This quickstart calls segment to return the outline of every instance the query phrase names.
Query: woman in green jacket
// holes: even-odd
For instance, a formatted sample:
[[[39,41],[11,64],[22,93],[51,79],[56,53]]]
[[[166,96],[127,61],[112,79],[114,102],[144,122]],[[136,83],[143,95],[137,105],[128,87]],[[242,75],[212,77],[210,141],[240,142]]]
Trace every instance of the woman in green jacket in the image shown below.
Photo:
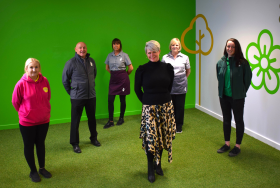
[[[243,118],[244,112],[244,108],[246,93],[251,83],[252,73],[250,66],[248,62],[244,57],[241,48],[240,43],[235,38],[231,38],[227,40],[224,50],[224,56],[218,62],[216,66],[216,70],[218,82],[218,89],[219,93],[220,105],[222,110],[223,118],[223,129],[224,133],[225,145],[220,148],[217,152],[220,153],[224,153],[230,149],[230,142],[232,111],[234,116],[236,126],[236,143],[233,149],[229,152],[229,156],[237,156],[240,152],[240,145],[242,141],[244,133],[244,122]]]

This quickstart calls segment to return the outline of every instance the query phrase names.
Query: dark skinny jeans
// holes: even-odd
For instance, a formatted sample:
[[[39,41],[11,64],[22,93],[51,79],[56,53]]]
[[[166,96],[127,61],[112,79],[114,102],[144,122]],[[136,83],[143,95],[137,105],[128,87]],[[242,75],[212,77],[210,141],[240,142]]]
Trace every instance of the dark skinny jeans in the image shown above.
[[[229,97],[225,95],[224,94],[222,98],[218,98],[220,99],[220,105],[222,110],[223,118],[223,125],[224,137],[225,141],[230,141],[231,129],[232,111],[233,113],[236,125],[236,144],[241,144],[243,138],[244,132],[244,122],[243,118],[244,114],[244,110],[245,98],[241,99],[237,99],[233,100],[232,97]]]

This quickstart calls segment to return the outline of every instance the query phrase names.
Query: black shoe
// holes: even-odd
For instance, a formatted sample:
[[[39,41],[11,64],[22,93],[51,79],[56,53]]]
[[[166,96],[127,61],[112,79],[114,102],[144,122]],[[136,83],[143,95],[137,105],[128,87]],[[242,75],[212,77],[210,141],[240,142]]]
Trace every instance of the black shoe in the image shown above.
[[[40,182],[41,180],[40,176],[39,176],[38,172],[30,172],[30,175],[29,176],[33,182]]]
[[[122,125],[124,123],[124,119],[123,118],[119,118],[119,119],[116,125]]]
[[[39,168],[39,173],[45,178],[51,178],[52,176],[50,172],[49,172],[44,168],[40,169]]]
[[[156,173],[159,175],[163,176],[164,175],[163,171],[161,167],[161,164],[157,165],[156,162],[156,161],[154,161],[154,170],[156,170]]]
[[[152,184],[155,180],[154,165],[153,161],[149,162],[148,160],[148,179]]]
[[[111,127],[114,126],[114,122],[108,121],[103,128],[106,129]]]
[[[176,126],[176,133],[182,133],[183,132],[182,129],[182,125],[180,126]]]
[[[100,143],[97,139],[90,142],[93,144],[93,145],[98,147],[102,145]]]
[[[239,149],[239,148],[235,146],[229,153],[228,155],[231,157],[237,156],[241,151],[241,149]]]
[[[148,179],[152,184],[155,180],[155,175],[154,174],[150,174],[149,176],[148,174]]]
[[[161,167],[161,165],[158,165],[156,168],[156,173],[159,175],[163,176],[164,175],[163,171]]]
[[[223,153],[229,150],[230,148],[230,146],[229,146],[225,144],[225,145],[221,147],[221,148],[217,150],[217,153]]]
[[[73,149],[75,153],[81,153],[81,148],[80,150],[79,145],[73,145]]]
[[[148,170],[148,179],[152,184],[155,180],[155,176],[153,167],[149,169]]]

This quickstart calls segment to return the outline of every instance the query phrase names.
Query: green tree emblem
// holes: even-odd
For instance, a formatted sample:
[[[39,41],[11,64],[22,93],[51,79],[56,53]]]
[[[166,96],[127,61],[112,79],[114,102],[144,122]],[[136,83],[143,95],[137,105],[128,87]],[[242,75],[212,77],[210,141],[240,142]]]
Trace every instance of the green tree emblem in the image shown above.
[[[265,90],[270,94],[274,94],[278,91],[279,87],[279,74],[280,70],[279,66],[280,62],[278,61],[277,63],[277,58],[275,58],[275,56],[279,55],[280,45],[273,45],[273,37],[270,31],[266,29],[263,29],[259,34],[257,43],[253,42],[252,42],[247,46],[246,53],[246,58],[250,64],[252,72],[253,72],[253,78],[251,82],[252,87],[257,90],[261,89],[264,85]],[[266,50],[267,46],[263,44],[263,50],[260,48],[262,47],[260,41],[261,37],[263,34],[267,34],[270,38],[270,47],[268,51]],[[249,51],[254,49],[252,48],[256,48],[258,52],[258,54],[254,54],[253,59],[248,58],[249,56]],[[253,60],[255,59],[256,61]]]

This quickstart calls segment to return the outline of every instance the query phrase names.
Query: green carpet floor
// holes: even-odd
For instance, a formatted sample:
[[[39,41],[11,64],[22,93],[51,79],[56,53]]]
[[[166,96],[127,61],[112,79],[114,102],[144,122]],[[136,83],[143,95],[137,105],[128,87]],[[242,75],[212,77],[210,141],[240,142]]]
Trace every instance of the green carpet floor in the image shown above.
[[[7,130],[0,131],[0,188],[13,187],[56,187],[60,188],[77,187],[157,187],[165,188],[176,187],[260,187],[280,187],[280,151],[261,142],[247,135],[244,136],[240,155],[233,157],[229,157],[228,153],[218,154],[216,151],[224,144],[222,128],[222,122],[196,109],[187,109],[185,112],[185,122],[182,134],[176,134],[176,138],[173,142],[173,162],[168,164],[167,155],[167,151],[163,151],[162,165],[164,176],[156,175],[156,181],[152,184],[147,179],[147,162],[145,153],[141,148],[141,139],[139,139],[140,115],[131,116],[125,117],[125,123],[120,126],[115,126],[105,130],[102,126],[108,121],[105,119],[97,120],[97,130],[99,134],[98,139],[102,145],[101,147],[96,147],[91,144],[89,140],[89,132],[86,121],[80,123],[80,147],[83,153],[79,154],[74,153],[69,142],[70,123],[50,125],[46,141],[46,169],[52,173],[53,177],[49,179],[42,178],[42,182],[36,183],[32,182],[29,177],[29,168],[25,160],[23,153],[23,143],[19,129]],[[232,147],[235,140],[235,130],[233,127],[232,132]]]

